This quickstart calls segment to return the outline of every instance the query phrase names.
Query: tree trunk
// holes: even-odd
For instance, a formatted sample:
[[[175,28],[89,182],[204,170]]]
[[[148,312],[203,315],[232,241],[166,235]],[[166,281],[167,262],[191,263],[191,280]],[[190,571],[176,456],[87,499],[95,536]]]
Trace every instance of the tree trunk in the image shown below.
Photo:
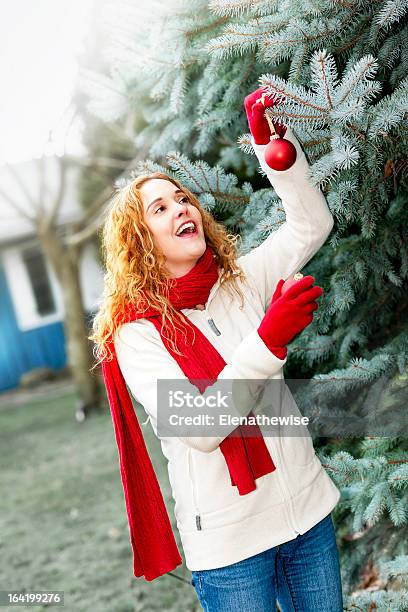
[[[81,293],[79,273],[79,253],[76,247],[66,247],[56,233],[56,229],[51,227],[38,233],[42,247],[52,266],[60,283],[65,313],[64,318],[64,328],[67,347],[68,363],[81,403],[81,410],[85,411],[99,406],[100,396],[97,377],[95,372],[90,372],[93,362],[91,346],[87,338],[88,334],[85,311],[83,305]]]

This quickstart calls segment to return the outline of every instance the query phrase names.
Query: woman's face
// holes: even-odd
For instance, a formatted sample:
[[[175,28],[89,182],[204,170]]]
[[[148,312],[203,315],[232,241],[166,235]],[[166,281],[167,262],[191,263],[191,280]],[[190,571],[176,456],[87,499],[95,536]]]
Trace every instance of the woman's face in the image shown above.
[[[152,235],[155,245],[160,247],[166,259],[166,266],[172,277],[177,278],[187,274],[195,265],[206,249],[206,244],[200,212],[174,184],[164,179],[150,179],[141,186],[140,191],[143,203],[146,223]],[[192,222],[195,230],[191,233],[192,227],[179,236],[181,226],[188,222]]]

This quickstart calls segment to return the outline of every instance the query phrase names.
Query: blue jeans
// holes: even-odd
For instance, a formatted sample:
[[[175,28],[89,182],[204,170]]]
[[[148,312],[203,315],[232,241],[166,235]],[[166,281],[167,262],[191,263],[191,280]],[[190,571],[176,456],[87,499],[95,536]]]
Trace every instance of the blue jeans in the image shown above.
[[[341,580],[338,554],[332,518],[330,514],[303,535],[298,535],[295,539],[228,566],[209,570],[192,571],[192,585],[205,612],[276,612],[276,600],[283,612],[342,612],[343,606]]]

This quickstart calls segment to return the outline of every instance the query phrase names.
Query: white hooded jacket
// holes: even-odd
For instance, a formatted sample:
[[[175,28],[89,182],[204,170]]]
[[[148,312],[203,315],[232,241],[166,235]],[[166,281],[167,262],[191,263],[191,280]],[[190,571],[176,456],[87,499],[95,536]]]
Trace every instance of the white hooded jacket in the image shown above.
[[[340,492],[326,472],[315,453],[310,435],[298,436],[263,436],[276,468],[274,471],[256,480],[257,489],[241,497],[231,482],[226,462],[219,446],[225,436],[203,437],[159,437],[163,453],[168,461],[168,473],[175,505],[175,515],[188,569],[197,571],[227,566],[293,539],[309,530],[332,511],[340,497]],[[324,243],[333,226],[333,219],[322,192],[311,185],[307,178],[308,162],[294,134],[288,129],[285,137],[292,141],[297,150],[297,161],[287,171],[274,171],[267,166],[264,159],[264,145],[252,144],[261,166],[282,202],[287,220],[259,246],[236,260],[248,278],[240,287],[245,297],[244,309],[240,309],[240,298],[233,299],[217,281],[211,290],[204,310],[188,309],[181,310],[205,335],[227,363],[217,381],[240,379],[283,379],[283,367],[286,362],[270,352],[257,333],[257,329],[269,305],[278,281],[300,271]],[[154,325],[145,318],[121,326],[115,336],[114,343],[119,365],[131,393],[143,406],[157,436],[157,381],[161,379],[187,379],[177,363],[167,351]]]

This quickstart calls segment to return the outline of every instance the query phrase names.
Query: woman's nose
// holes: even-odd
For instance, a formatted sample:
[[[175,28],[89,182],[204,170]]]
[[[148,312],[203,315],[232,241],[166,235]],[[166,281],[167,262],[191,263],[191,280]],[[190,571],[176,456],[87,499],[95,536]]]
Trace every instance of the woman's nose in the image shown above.
[[[184,213],[187,212],[187,204],[185,203],[181,203],[181,202],[176,204],[176,216],[179,217]]]

